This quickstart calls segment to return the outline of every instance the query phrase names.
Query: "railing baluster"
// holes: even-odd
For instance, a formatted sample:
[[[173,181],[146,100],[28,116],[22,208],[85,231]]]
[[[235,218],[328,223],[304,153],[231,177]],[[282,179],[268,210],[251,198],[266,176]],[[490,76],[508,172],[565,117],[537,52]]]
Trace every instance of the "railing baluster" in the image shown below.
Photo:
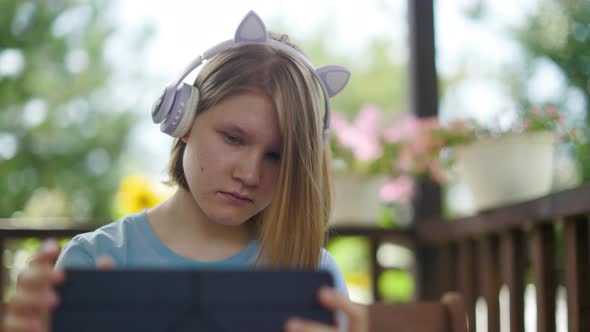
[[[506,232],[502,235],[501,244],[503,276],[509,290],[509,312],[510,332],[524,332],[524,279],[526,259],[524,236],[522,230],[514,230]]]
[[[590,263],[589,256],[589,229],[587,216],[578,216],[566,219],[565,226],[565,267],[567,295],[568,319],[569,332],[583,332],[590,331],[590,287],[588,286],[590,275],[588,267]]]
[[[442,245],[438,248],[437,267],[437,273],[436,273],[439,285],[438,294],[439,292],[439,298],[445,292],[456,290],[457,287],[456,282],[456,276],[455,272],[457,269],[457,264],[456,250],[451,242],[446,244]]]
[[[379,248],[380,242],[380,237],[374,235],[369,236],[370,246],[370,258],[371,260],[370,265],[372,278],[371,279],[371,284],[373,297],[373,301],[377,302],[382,300],[382,297],[379,291],[378,286],[378,280],[383,270],[377,259],[377,253]]]
[[[435,247],[425,245],[416,247],[416,258],[417,290],[416,294],[419,299],[430,300],[435,300],[439,298],[440,283],[438,278],[432,278],[437,272],[438,256]]]
[[[498,243],[497,238],[491,235],[478,241],[479,269],[480,286],[481,292],[485,299],[487,304],[487,310],[488,332],[499,332],[500,327],[499,314],[499,291],[501,286],[501,282],[499,262]]]
[[[466,240],[459,243],[458,248],[459,288],[464,298],[465,308],[467,313],[468,321],[469,331],[475,331],[475,306],[477,293],[476,292],[476,272],[475,249],[474,241]]]
[[[555,239],[554,235],[553,224],[538,224],[533,227],[531,233],[531,252],[533,271],[533,276],[535,281],[537,304],[537,324],[538,332],[555,332],[556,328],[556,317],[555,313],[556,307],[556,288],[557,286],[555,268]]]
[[[3,317],[4,301],[5,287],[7,280],[7,273],[4,258],[4,256],[6,245],[7,238],[0,236],[0,318]]]

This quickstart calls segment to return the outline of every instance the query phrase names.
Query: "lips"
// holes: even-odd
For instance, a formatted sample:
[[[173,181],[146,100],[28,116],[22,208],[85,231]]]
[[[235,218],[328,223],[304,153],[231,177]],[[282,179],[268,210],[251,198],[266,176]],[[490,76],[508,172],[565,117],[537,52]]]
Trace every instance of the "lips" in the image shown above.
[[[242,195],[238,193],[234,192],[220,192],[223,194],[228,195],[240,200],[251,202],[253,201],[250,197]]]

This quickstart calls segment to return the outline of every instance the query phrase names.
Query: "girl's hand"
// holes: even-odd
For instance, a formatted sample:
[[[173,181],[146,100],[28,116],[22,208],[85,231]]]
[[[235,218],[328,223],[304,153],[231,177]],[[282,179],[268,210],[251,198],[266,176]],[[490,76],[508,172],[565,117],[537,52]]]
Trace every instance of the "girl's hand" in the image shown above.
[[[20,273],[17,280],[16,291],[7,307],[3,322],[3,331],[8,332],[33,331],[37,332],[47,331],[50,311],[58,304],[59,300],[57,295],[53,288],[62,283],[65,277],[63,271],[54,271],[54,266],[61,250],[58,244],[55,240],[48,240],[43,243],[40,249],[32,258],[29,263],[27,268]]]
[[[354,303],[338,293],[335,289],[324,287],[319,290],[318,294],[318,298],[321,304],[327,309],[333,311],[340,310],[348,317],[348,327],[347,332],[368,332],[368,311],[366,306]],[[285,332],[337,332],[338,328],[299,318],[290,318],[285,326]]]
[[[63,270],[54,270],[54,266],[61,251],[58,243],[54,239],[43,242],[40,250],[32,257],[27,267],[19,274],[16,287],[16,291],[7,307],[2,324],[2,331],[7,332],[19,332],[23,331],[38,332],[48,332],[50,327],[49,323],[52,310],[56,307],[59,302],[59,298],[54,289],[62,283],[65,279],[65,274]],[[107,258],[102,258],[97,261],[97,266],[101,268],[108,268],[113,266],[112,260]]]

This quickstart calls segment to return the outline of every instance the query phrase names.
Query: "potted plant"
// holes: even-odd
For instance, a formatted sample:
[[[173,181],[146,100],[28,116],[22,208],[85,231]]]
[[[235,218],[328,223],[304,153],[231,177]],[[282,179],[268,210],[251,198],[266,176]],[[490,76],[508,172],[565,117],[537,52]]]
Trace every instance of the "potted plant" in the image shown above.
[[[464,183],[471,191],[476,211],[530,199],[547,194],[551,188],[555,146],[560,140],[575,138],[575,131],[567,130],[562,116],[553,105],[540,108],[533,108],[520,114],[508,128],[483,126],[472,120],[458,120],[443,124],[436,118],[417,118],[411,115],[402,115],[389,122],[383,120],[383,114],[377,107],[371,106],[363,108],[352,122],[348,122],[336,113],[332,122],[333,131],[332,148],[337,168],[346,170],[336,172],[345,178],[354,174],[361,189],[364,179],[376,179],[369,188],[357,191],[364,199],[373,201],[373,222],[381,217],[383,223],[383,205],[399,209],[409,205],[416,194],[414,182],[421,177],[427,177],[445,186],[451,181]],[[363,200],[354,196],[355,191],[336,184],[336,196],[352,198],[346,205],[350,210],[356,208],[354,200]]]
[[[383,115],[380,109],[371,105],[367,105],[360,110],[352,121],[346,120],[344,116],[338,113],[333,113],[331,119],[331,138],[330,142],[333,156],[334,182],[332,218],[333,223],[374,224],[379,215],[382,206],[379,196],[379,190],[387,174],[380,165],[384,152],[381,142],[380,129]]]
[[[549,193],[552,188],[556,156],[556,145],[562,140],[572,138],[572,132],[565,129],[563,115],[559,113],[554,106],[550,105],[542,108],[536,107],[521,114],[513,126],[506,130],[480,128],[474,132],[474,138],[472,142],[455,148],[455,165],[454,169],[458,180],[465,184],[471,192],[475,210],[480,211],[508,204],[520,202],[543,196]]]

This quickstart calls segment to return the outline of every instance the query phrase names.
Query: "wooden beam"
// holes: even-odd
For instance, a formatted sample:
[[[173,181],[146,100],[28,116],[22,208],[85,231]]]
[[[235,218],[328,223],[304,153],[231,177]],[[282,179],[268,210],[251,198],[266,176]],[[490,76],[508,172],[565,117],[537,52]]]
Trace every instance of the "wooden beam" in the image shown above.
[[[413,113],[420,117],[429,117],[438,115],[438,102],[437,77],[435,63],[434,11],[433,0],[409,0],[408,4],[410,43],[410,83],[411,105]],[[440,186],[431,181],[426,180],[419,183],[418,196],[414,203],[415,209],[415,219],[420,220],[441,215],[441,191]]]

